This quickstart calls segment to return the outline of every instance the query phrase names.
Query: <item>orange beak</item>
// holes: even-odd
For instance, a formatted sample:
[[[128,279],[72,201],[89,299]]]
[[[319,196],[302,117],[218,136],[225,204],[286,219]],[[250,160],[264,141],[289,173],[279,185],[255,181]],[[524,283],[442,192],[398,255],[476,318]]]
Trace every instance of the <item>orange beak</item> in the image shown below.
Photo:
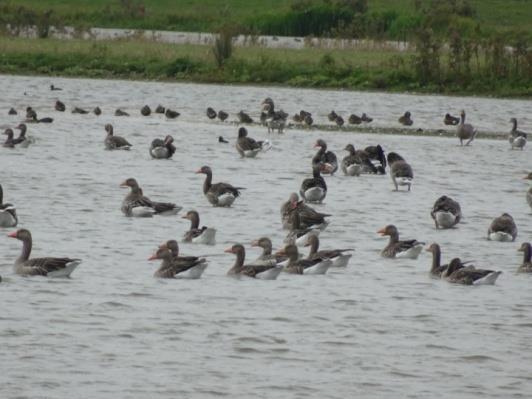
[[[127,182],[125,181],[121,183],[120,186],[121,187],[128,187],[127,184]]]
[[[285,248],[283,248],[279,250],[274,254],[280,256],[284,256],[286,255]]]
[[[223,251],[226,253],[233,253],[232,248],[232,247],[228,248]]]
[[[385,236],[386,235],[385,230],[385,228],[382,228],[376,232],[382,236]]]
[[[259,246],[259,242],[258,240],[254,240],[251,244],[252,247],[257,247]]]
[[[16,231],[14,232],[10,233],[6,236],[13,238],[17,238],[17,232]]]
[[[199,174],[203,172],[201,171],[203,170],[199,169],[194,173]]]
[[[184,219],[188,219],[187,215],[185,215],[180,218]],[[196,173],[197,173],[197,172],[196,171]]]
[[[155,254],[152,255],[152,256],[147,259],[150,261],[152,261],[157,259],[157,255]]]

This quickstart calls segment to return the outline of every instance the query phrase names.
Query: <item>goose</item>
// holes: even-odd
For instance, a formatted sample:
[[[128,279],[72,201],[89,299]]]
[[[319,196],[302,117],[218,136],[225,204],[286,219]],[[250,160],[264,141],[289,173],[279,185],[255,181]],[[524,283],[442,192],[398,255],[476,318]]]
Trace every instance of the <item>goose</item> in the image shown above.
[[[155,109],[155,111],[153,112],[160,114],[164,114],[166,110],[167,109],[163,106],[159,104]]]
[[[57,100],[54,107],[56,111],[60,112],[64,112],[66,109],[66,107],[64,103],[58,100]]]
[[[16,227],[18,223],[18,220],[15,207],[9,203],[3,203],[3,189],[0,183],[0,227]]]
[[[32,237],[30,231],[26,229],[20,229],[7,235],[8,237],[17,239],[22,241],[23,245],[21,254],[15,262],[15,273],[24,276],[32,276],[36,275],[52,277],[69,277],[71,274],[81,262],[81,259],[69,258],[66,257],[62,258],[49,257],[39,258],[30,258],[32,247]]]
[[[3,143],[3,147],[8,148],[15,148],[14,139],[14,133],[12,129],[8,128],[1,134],[8,136],[6,137],[6,141]]]
[[[114,136],[114,130],[112,124],[105,124],[105,131],[108,133],[104,141],[105,147],[108,150],[113,150],[117,149],[122,150],[130,150],[131,146],[132,146],[127,140],[122,137],[118,136]]]
[[[461,208],[459,203],[451,198],[444,195],[436,200],[431,211],[431,216],[435,223],[436,229],[442,228],[445,229],[450,228],[454,226],[460,222],[461,216]]]
[[[227,119],[229,115],[228,114],[228,113],[222,110],[220,110],[217,115],[219,120],[220,119],[223,122]]]
[[[354,145],[349,144],[343,149],[350,154],[343,158],[341,165],[342,170],[346,176],[358,176],[362,173],[371,173],[375,174],[379,173],[379,169],[374,165],[370,158],[368,154],[365,150],[355,150]]]
[[[209,245],[215,245],[216,243],[215,237],[216,233],[216,229],[207,227],[205,226],[199,227],[200,220],[198,211],[193,210],[189,210],[186,215],[182,216],[183,219],[188,219],[191,223],[190,229],[184,234],[183,242],[194,243]]]
[[[527,142],[527,133],[523,132],[524,131],[517,130],[517,119],[515,118],[511,118],[510,121],[512,124],[512,129],[510,132],[509,136],[509,140],[511,147],[512,150],[516,148],[523,150]]]
[[[289,245],[277,252],[276,255],[288,257],[288,263],[284,266],[284,271],[291,274],[308,275],[319,275],[326,274],[333,262],[329,259],[318,258],[318,257],[311,259],[306,259],[300,258],[297,246],[289,243]]]
[[[212,184],[212,169],[208,166],[203,166],[195,172],[198,174],[205,174],[206,176],[203,186],[203,192],[207,199],[213,206],[222,207],[229,207],[232,205],[236,198],[240,196],[240,190],[245,189],[242,187],[234,187],[227,183],[218,183]]]
[[[148,260],[152,261],[157,259],[162,260],[161,264],[158,270],[154,273],[154,277],[159,278],[197,279],[201,278],[202,275],[208,265],[208,264],[205,258],[190,256],[185,257],[179,256],[179,248],[177,242],[174,240],[170,240],[163,244],[159,247],[155,254],[151,256]]]
[[[311,127],[313,125],[313,121],[314,122],[311,114],[308,114],[304,116],[303,122],[306,127]]]
[[[529,203],[530,208],[532,208],[532,187],[530,187],[527,192],[526,194],[526,198],[528,205]],[[532,172],[526,176],[522,179],[528,180],[532,180]]]
[[[183,208],[172,203],[155,202],[144,196],[142,191],[135,178],[129,178],[120,184],[120,187],[132,189],[125,198],[122,203],[121,210],[125,216],[132,217],[151,217],[154,215],[175,215]]]
[[[226,144],[230,142],[226,140],[223,136],[219,136],[218,139],[218,141],[219,143],[223,143]]]
[[[271,143],[268,141],[257,141],[252,138],[248,137],[248,132],[246,128],[240,127],[238,131],[238,138],[235,145],[238,152],[242,158],[254,158],[260,152],[268,151],[271,147]]]
[[[31,144],[35,142],[34,138],[30,136],[26,136],[27,129],[27,125],[23,123],[20,123],[19,125],[14,128],[20,130],[20,134],[17,138],[13,140],[13,144],[18,145],[19,143],[21,148],[26,148]]]
[[[90,112],[86,110],[78,107],[74,107],[71,112],[73,114],[87,114]]]
[[[308,239],[311,234],[318,236],[320,234],[320,230],[315,228],[310,227],[306,228],[301,227],[299,212],[293,212],[291,220],[292,220],[292,227],[284,240],[284,243],[289,244],[294,244],[300,246],[304,246]]]
[[[367,113],[363,113],[361,116],[361,118],[362,122],[367,123],[369,123],[373,121],[373,118],[371,118],[367,115],[365,114]]]
[[[148,105],[144,105],[141,109],[140,111],[141,115],[146,116],[152,115],[151,114],[151,109]]]
[[[394,152],[390,152],[387,157],[387,161],[390,167],[390,175],[395,187],[395,191],[398,191],[398,186],[408,186],[408,191],[410,191],[414,176],[412,168],[400,155]]]
[[[433,243],[425,250],[432,253],[432,265],[430,271],[430,276],[436,278],[441,278],[443,273],[447,270],[448,266],[447,264],[441,266],[441,249],[438,243]]]
[[[333,109],[327,116],[329,121],[332,122],[334,122],[338,116],[338,115]]]
[[[411,113],[408,111],[407,111],[398,119],[399,123],[400,123],[405,126],[409,126],[413,125],[413,121],[411,117]]]
[[[125,116],[129,117],[130,116],[128,112],[121,110],[123,109],[118,108],[117,110],[116,108],[114,115],[117,116]]]
[[[460,118],[456,117],[453,116],[448,113],[446,113],[444,119],[444,124],[447,125],[458,125],[460,121]]]
[[[290,194],[288,201],[283,203],[280,210],[282,223],[284,229],[293,229],[293,213],[297,211],[300,225],[301,228],[316,228],[323,230],[328,226],[329,221],[324,218],[332,216],[328,214],[315,211],[314,209],[300,201],[298,194],[294,192]]]
[[[268,128],[268,133],[272,133],[276,129],[279,134],[283,133],[283,130],[286,124],[286,119],[288,118],[288,114],[281,110],[279,111],[275,111],[275,106],[273,100],[270,98],[266,98],[262,103],[262,110],[264,114],[264,120]]]
[[[16,110],[14,108],[10,108],[8,112],[8,115],[16,115],[18,114]]]
[[[287,259],[282,256],[274,254],[272,251],[272,244],[271,240],[267,237],[261,237],[261,239],[255,240],[251,243],[251,247],[259,247],[263,250],[261,254],[253,263],[259,265],[276,265],[283,262]]]
[[[399,241],[399,233],[397,229],[394,225],[388,225],[377,232],[382,236],[388,236],[390,237],[388,245],[381,251],[381,256],[389,258],[404,258],[417,259],[425,243],[414,240]]]
[[[451,283],[466,285],[493,285],[502,272],[483,269],[479,269],[472,267],[464,267],[464,265],[459,258],[453,258],[449,264],[447,270],[442,273],[442,278]]]
[[[180,113],[177,111],[172,110],[168,108],[165,111],[165,117],[169,119],[174,119],[180,116]]]
[[[30,122],[33,122],[37,120],[37,114],[33,108],[29,106],[26,109],[26,120]]]
[[[236,259],[233,267],[228,271],[227,275],[232,276],[244,276],[266,280],[275,280],[282,271],[282,266],[278,265],[262,265],[250,264],[246,265],[244,264],[245,258],[245,248],[240,244],[235,244],[229,248],[225,249],[225,253],[236,254]]]
[[[322,139],[318,139],[315,144],[314,147],[319,149],[315,155],[312,160],[312,167],[319,167],[320,172],[327,174],[333,174],[337,171],[338,167],[338,163],[336,155],[331,151],[327,151],[327,146],[326,142]]]
[[[209,119],[215,119],[217,117],[217,113],[216,112],[213,108],[209,107],[208,107],[206,111],[206,114]]]
[[[338,115],[334,122],[335,122],[337,126],[341,128],[344,124],[344,118],[339,115]]]
[[[503,213],[502,215],[494,219],[490,225],[487,236],[488,240],[506,242],[514,241],[517,236],[518,231],[516,225],[512,216],[507,213]]]
[[[152,158],[157,159],[168,159],[172,157],[176,150],[176,148],[173,144],[174,140],[172,136],[168,135],[163,139],[158,138],[153,140],[150,146],[149,152]]]
[[[386,172],[387,161],[384,152],[383,148],[379,144],[375,146],[367,146],[364,150],[368,156],[370,160],[376,168],[376,173],[379,174],[384,175]]]
[[[350,124],[354,124],[358,125],[362,123],[362,118],[358,116],[355,114],[351,114],[348,119],[348,123]]]
[[[238,120],[239,118],[239,123],[248,124],[249,124],[253,123],[253,119],[246,113],[242,110],[237,114]]]
[[[50,86],[50,90],[53,91],[60,91],[63,89],[58,87],[57,87],[52,84]]]
[[[332,262],[331,267],[346,267],[348,263],[352,256],[352,254],[346,252],[354,251],[354,249],[345,249],[323,250],[319,250],[319,237],[311,233],[307,238],[305,245],[310,247],[309,255],[308,255],[307,259],[312,259],[319,258],[330,259]]]
[[[468,140],[465,145],[467,146],[474,140],[477,134],[477,130],[470,124],[466,124],[465,121],[466,115],[465,110],[461,110],[460,123],[457,127],[457,135],[460,140],[460,145],[463,146],[463,140]]]
[[[520,273],[532,273],[532,247],[530,243],[528,242],[524,242],[518,250],[518,251],[523,252],[523,262],[518,269],[519,274]]]
[[[326,196],[327,192],[327,186],[323,178],[320,173],[320,168],[317,166],[313,166],[313,177],[311,178],[304,179],[301,185],[300,190],[300,194],[303,199],[307,202],[322,203]]]
[[[101,115],[102,113],[101,109],[99,108],[101,107],[96,106],[93,110],[92,112],[97,116]]]
[[[292,116],[292,120],[297,124],[301,124],[303,122],[304,118],[298,113],[296,113]]]

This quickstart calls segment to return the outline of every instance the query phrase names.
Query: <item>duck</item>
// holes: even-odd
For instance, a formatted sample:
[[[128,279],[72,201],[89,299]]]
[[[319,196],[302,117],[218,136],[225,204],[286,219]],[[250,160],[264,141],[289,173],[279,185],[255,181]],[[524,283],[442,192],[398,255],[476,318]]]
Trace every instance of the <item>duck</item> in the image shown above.
[[[532,273],[532,247],[530,243],[528,242],[524,242],[518,250],[519,252],[523,252],[523,262],[519,267],[517,271],[520,273]]]
[[[395,187],[395,191],[398,191],[398,186],[408,186],[408,191],[411,191],[411,185],[412,185],[414,176],[412,168],[400,155],[394,152],[390,152],[387,157],[387,161],[390,167],[390,175]]]
[[[289,244],[275,254],[279,256],[286,256],[288,259],[288,263],[284,266],[284,271],[291,274],[308,275],[322,275],[327,273],[333,262],[331,260],[317,257],[312,259],[304,259],[300,257],[297,246],[293,244]]]
[[[447,229],[452,227],[459,223],[461,219],[461,208],[459,203],[451,198],[444,195],[436,200],[431,211],[431,216],[435,223],[436,229]]]
[[[259,265],[276,265],[281,263],[285,261],[287,258],[273,253],[272,248],[273,246],[271,240],[267,237],[262,237],[257,240],[252,241],[251,247],[259,247],[263,250],[261,254],[253,263]]]
[[[307,240],[304,246],[309,246],[310,250],[307,259],[313,259],[317,258],[328,259],[332,261],[331,267],[346,267],[348,263],[352,256],[352,254],[347,252],[355,251],[352,249],[343,249],[323,250],[319,250],[319,245],[320,245],[318,236],[314,234],[309,234]]]
[[[405,126],[409,126],[413,125],[413,121],[411,117],[411,113],[408,111],[407,111],[398,119],[399,123],[400,123]]]
[[[331,151],[327,151],[327,146],[326,142],[322,139],[318,139],[315,144],[314,147],[319,149],[315,155],[312,160],[312,166],[315,167],[315,166],[319,167],[321,173],[334,175],[338,168],[338,163],[336,155]]]
[[[301,226],[299,212],[293,212],[291,219],[292,223],[292,227],[284,240],[284,243],[289,244],[294,244],[300,246],[304,246],[308,239],[309,235],[313,234],[317,236],[320,234],[320,230],[312,227],[304,228]]]
[[[206,176],[203,186],[203,192],[207,199],[213,206],[222,207],[230,207],[233,203],[240,195],[240,190],[245,189],[242,187],[235,187],[227,183],[218,183],[212,184],[212,169],[208,166],[203,166],[195,172],[198,174],[205,174]]]
[[[111,124],[105,124],[105,131],[108,133],[104,141],[105,147],[108,150],[117,150],[115,149],[124,150],[129,150],[132,146],[127,140],[122,137],[118,136],[114,136],[114,130]]]
[[[18,219],[15,207],[10,203],[3,203],[3,189],[0,183],[0,227],[16,227],[18,223]]]
[[[343,158],[341,165],[342,170],[346,176],[358,176],[363,173],[370,173],[375,174],[379,173],[379,169],[374,165],[370,158],[368,154],[365,150],[355,150],[354,144],[349,144],[343,149],[349,153],[346,157]]]
[[[185,233],[183,238],[183,242],[191,243],[195,243],[209,245],[216,245],[215,235],[216,237],[216,229],[207,227],[205,226],[199,227],[200,220],[198,212],[194,210],[190,210],[181,218],[187,219],[191,222],[190,229]]]
[[[16,110],[14,108],[10,108],[8,112],[8,115],[16,115],[18,114]]]
[[[60,91],[63,89],[58,87],[57,87],[52,84],[50,86],[50,90],[53,91]]]
[[[56,111],[60,112],[64,112],[66,109],[66,107],[64,103],[59,100],[57,100],[54,107]]]
[[[167,109],[163,106],[159,104],[155,109],[155,111],[153,112],[160,114],[164,114],[166,110]]]
[[[32,247],[32,236],[29,230],[25,229],[20,229],[9,234],[8,237],[20,240],[23,244],[21,255],[15,260],[15,273],[24,276],[35,276],[37,275],[51,277],[69,277],[81,262],[81,259],[64,257],[62,258],[52,257],[34,258],[30,258]]]
[[[102,113],[102,112],[99,106],[96,106],[93,110],[92,112],[97,116],[101,115]]]
[[[208,107],[206,111],[206,114],[209,119],[215,119],[217,117],[217,113],[213,108],[209,107]]]
[[[468,140],[465,145],[468,146],[475,138],[477,134],[477,130],[470,124],[466,124],[465,121],[466,115],[465,110],[462,110],[460,116],[460,122],[457,128],[457,135],[460,140],[460,145],[463,146],[463,141]]]
[[[334,122],[338,116],[338,115],[333,109],[327,116],[329,121],[332,122]]]
[[[125,116],[129,117],[131,115],[125,111],[119,108],[117,110],[116,108],[114,115],[119,117],[121,116]]]
[[[253,119],[246,113],[242,110],[237,114],[238,120],[239,118],[239,123],[248,124],[249,124],[253,123]]]
[[[364,112],[361,116],[361,118],[362,122],[367,123],[371,123],[373,120],[374,119],[370,117],[365,113]]]
[[[517,119],[515,118],[511,118],[510,121],[512,124],[512,128],[509,135],[509,140],[511,147],[512,150],[517,148],[523,150],[527,142],[527,133],[523,132],[524,131],[517,130]]]
[[[144,196],[142,190],[137,182],[135,178],[129,178],[120,184],[120,187],[132,189],[125,198],[122,203],[121,210],[125,216],[132,217],[151,217],[154,215],[175,215],[183,208],[173,203],[169,203],[155,202]]]
[[[86,110],[78,107],[74,107],[71,112],[73,114],[87,114],[90,112]]]
[[[153,140],[150,146],[149,152],[152,158],[157,159],[168,159],[172,157],[176,150],[176,148],[173,144],[174,140],[172,136],[168,135],[163,139],[158,138]]]
[[[487,236],[488,240],[506,242],[515,241],[518,232],[516,225],[512,216],[507,213],[503,213],[502,215],[494,219],[490,225]]]
[[[447,125],[458,125],[460,121],[460,119],[459,117],[455,117],[451,115],[448,113],[446,113],[444,119],[444,124]]]
[[[218,119],[219,119],[223,122],[229,117],[228,113],[222,110],[220,110],[217,115]]]
[[[218,141],[219,143],[223,143],[226,144],[230,142],[226,140],[223,136],[219,136],[218,139]]]
[[[319,166],[313,166],[313,177],[311,178],[304,179],[301,185],[300,190],[300,194],[303,199],[307,202],[322,203],[325,198],[327,194],[327,186],[325,181],[321,175]]]
[[[332,216],[329,214],[318,212],[311,207],[307,205],[302,201],[299,201],[299,197],[297,193],[294,192],[290,194],[288,201],[287,201],[282,204],[280,211],[283,228],[289,230],[293,228],[293,213],[297,211],[299,219],[300,227],[305,229],[308,228],[316,228],[323,230],[328,226],[329,222],[326,218]]]
[[[236,255],[236,259],[234,265],[227,273],[227,275],[239,277],[242,276],[267,280],[276,280],[282,270],[282,266],[276,264],[274,265],[264,265],[250,264],[246,265],[244,264],[245,258],[245,249],[243,245],[239,244],[234,244],[229,248],[225,249],[224,253],[230,253]]]
[[[179,256],[179,248],[176,240],[170,240],[160,246],[155,253],[148,260],[152,261],[157,259],[162,261],[160,266],[154,274],[154,277],[159,278],[197,279],[201,278],[202,275],[208,265],[208,264],[205,258],[190,256],[185,257]]]
[[[532,208],[532,187],[530,187],[527,192],[526,194],[526,198],[528,205],[529,203],[530,208]],[[526,176],[522,179],[528,180],[532,180],[532,172]]]
[[[254,158],[259,152],[263,152],[268,150],[272,147],[269,141],[257,141],[252,138],[248,137],[248,130],[244,127],[240,127],[238,131],[238,138],[235,145],[238,152],[242,158]]]
[[[1,134],[8,136],[6,137],[6,141],[3,143],[3,147],[8,148],[15,148],[14,139],[14,133],[12,129],[8,128]]]
[[[420,242],[416,240],[408,240],[400,241],[398,229],[393,225],[388,225],[377,232],[382,236],[388,236],[390,237],[388,245],[381,251],[381,256],[389,258],[402,258],[417,259],[423,248],[424,242]]]
[[[447,270],[442,273],[442,278],[451,283],[466,285],[493,285],[502,272],[483,269],[478,269],[474,267],[464,267],[464,265],[459,258],[453,258],[449,264]]]
[[[146,116],[152,115],[151,114],[151,109],[148,105],[144,105],[141,109],[140,111],[141,115]]]
[[[355,114],[351,114],[348,119],[348,123],[358,125],[362,123],[362,118]]]
[[[165,111],[165,117],[169,119],[174,119],[180,116],[180,114],[178,111],[172,110],[168,108]]]

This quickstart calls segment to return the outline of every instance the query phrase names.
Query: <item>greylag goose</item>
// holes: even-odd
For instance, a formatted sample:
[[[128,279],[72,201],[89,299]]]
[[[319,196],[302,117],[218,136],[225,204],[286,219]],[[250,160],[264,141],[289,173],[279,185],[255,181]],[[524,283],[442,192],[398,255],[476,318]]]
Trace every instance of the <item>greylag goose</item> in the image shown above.
[[[263,237],[250,243],[252,247],[259,247],[263,250],[261,254],[254,262],[254,264],[261,265],[276,265],[286,260],[286,258],[273,253],[272,250],[272,244],[271,240],[267,237]]]
[[[339,114],[334,121],[335,123],[338,127],[342,127],[344,125],[344,121],[343,116],[342,118]]]
[[[114,115],[117,116],[128,116],[126,117],[131,116],[127,112],[119,108],[117,110],[116,108]]]
[[[448,266],[447,264],[441,266],[441,250],[439,244],[433,243],[425,250],[432,253],[432,265],[430,271],[430,275],[435,278],[441,278],[443,273],[447,270]]]
[[[390,152],[387,157],[387,160],[390,167],[390,175],[395,187],[395,191],[398,191],[398,186],[408,186],[408,191],[410,191],[414,176],[412,168],[400,155],[394,152]]]
[[[369,123],[373,121],[373,118],[371,118],[365,113],[364,112],[361,116],[361,118],[362,122],[367,123]]]
[[[180,114],[178,111],[172,110],[168,108],[167,108],[165,112],[165,117],[169,119],[174,119],[180,116]]]
[[[239,123],[249,124],[253,123],[253,119],[246,113],[242,110],[237,114],[238,120],[239,118]]]
[[[163,139],[154,139],[151,144],[149,152],[153,159],[168,159],[172,157],[176,150],[176,148],[173,144],[174,140],[172,136],[168,135]]]
[[[154,273],[154,277],[161,278],[197,279],[201,277],[208,265],[208,264],[205,258],[190,256],[185,257],[179,256],[179,248],[177,242],[174,240],[168,240],[165,244],[161,245],[154,255],[147,260],[154,260],[158,259],[162,260],[161,264],[158,270]]]
[[[223,122],[227,119],[229,115],[228,114],[228,113],[222,110],[220,110],[217,115],[219,120],[220,119]]]
[[[317,257],[312,259],[306,259],[300,258],[297,246],[289,243],[289,245],[277,252],[276,255],[281,256],[286,256],[288,259],[288,263],[284,266],[284,271],[293,274],[305,274],[312,275],[325,274],[331,266],[332,262],[331,260]]]
[[[519,274],[520,273],[532,273],[532,247],[530,243],[528,242],[524,242],[518,250],[518,251],[523,252],[523,262],[518,269]]]
[[[283,133],[283,130],[286,124],[286,120],[288,116],[283,110],[275,111],[275,106],[273,100],[270,98],[266,98],[262,103],[262,108],[263,114],[261,114],[268,128],[268,133],[270,133],[277,129],[279,134]]]
[[[206,166],[203,166],[195,172],[198,174],[205,174],[206,176],[203,186],[203,192],[207,199],[212,205],[220,207],[229,207],[232,205],[236,198],[240,196],[240,190],[245,189],[242,187],[234,187],[227,183],[218,183],[212,184],[212,171],[210,167]]]
[[[299,246],[303,246],[307,243],[308,237],[312,234],[317,236],[320,234],[320,230],[312,227],[304,228],[301,226],[299,212],[292,212],[291,220],[292,222],[292,227],[284,240],[284,243],[289,244],[294,244]]]
[[[358,176],[362,173],[370,173],[375,174],[379,173],[379,169],[374,165],[370,158],[368,154],[365,150],[355,150],[355,147],[351,144],[349,144],[343,149],[350,154],[343,158],[341,165],[342,170],[346,176]],[[384,154],[382,154],[383,159],[385,164]]]
[[[257,141],[247,136],[248,134],[247,129],[241,126],[238,131],[238,138],[236,142],[236,148],[241,157],[253,158],[260,152],[269,150],[271,147],[271,143],[268,141]]]
[[[101,109],[99,108],[101,107],[96,106],[93,110],[92,112],[97,116],[101,115],[102,113]]]
[[[460,121],[460,118],[456,117],[453,116],[448,113],[447,113],[444,118],[444,124],[447,125],[458,125]]]
[[[254,264],[244,265],[245,257],[245,248],[240,244],[236,244],[231,247],[226,249],[224,252],[231,253],[236,255],[236,260],[234,266],[226,273],[230,276],[244,276],[267,280],[275,280],[282,270],[282,266],[276,264],[274,265],[256,265]]]
[[[327,116],[329,121],[332,122],[334,122],[338,116],[338,115],[333,109]]]
[[[216,229],[207,227],[205,226],[199,227],[200,220],[198,211],[193,210],[189,210],[186,215],[182,216],[183,219],[188,219],[191,223],[190,229],[184,234],[183,242],[194,243],[209,245],[215,245],[216,242],[215,237],[216,233]]]
[[[316,259],[314,258],[330,259],[332,262],[332,267],[346,267],[348,263],[352,256],[352,254],[346,252],[354,251],[354,249],[345,249],[323,250],[319,250],[319,237],[311,233],[307,238],[305,246],[310,246],[310,250],[307,259]]]
[[[531,209],[532,207],[532,187],[530,187],[527,192],[526,197],[527,202],[529,205]],[[532,172],[526,176],[522,179],[531,180],[532,182]]]
[[[483,269],[479,269],[472,267],[464,267],[464,265],[459,258],[453,258],[449,264],[446,271],[442,272],[442,278],[454,284],[471,285],[493,285],[502,272]]]
[[[304,119],[299,113],[295,113],[292,117],[292,119],[296,124],[300,124],[302,123]]]
[[[331,151],[327,151],[327,145],[325,141],[321,139],[318,139],[315,144],[314,147],[319,149],[315,155],[312,160],[312,167],[319,167],[321,173],[328,174],[333,174],[337,171],[338,167],[338,163],[336,155]]]
[[[432,208],[431,212],[431,216],[435,223],[437,229],[441,228],[445,229],[450,228],[454,226],[460,222],[461,216],[461,208],[459,203],[451,198],[444,195],[437,199]]]
[[[507,242],[514,241],[517,236],[518,231],[516,225],[512,216],[504,212],[502,215],[494,219],[490,225],[487,236],[488,240],[497,241]]]
[[[379,144],[375,146],[367,146],[364,150],[373,164],[377,170],[376,174],[386,174],[386,169],[387,163],[383,148]]]
[[[74,107],[71,112],[73,114],[87,114],[90,112],[86,110],[78,107]]]
[[[14,227],[18,224],[18,220],[15,207],[9,203],[3,203],[3,189],[0,183],[0,227]]]
[[[463,147],[463,141],[467,139],[466,146],[467,146],[473,141],[477,134],[477,130],[470,124],[465,123],[466,114],[464,110],[461,111],[460,123],[457,127],[457,135],[460,140],[460,143]]]
[[[29,105],[26,109],[26,120],[30,122],[36,121],[37,119],[37,115],[36,111],[31,107]]]
[[[35,138],[28,136],[26,136],[27,128],[26,124],[22,123],[19,124],[19,125],[14,128],[20,130],[20,134],[17,138],[13,140],[13,144],[18,145],[19,143],[21,148],[26,148],[31,144],[35,142]]]
[[[8,112],[8,115],[17,115],[17,111],[13,108],[10,108]]]
[[[8,128],[1,134],[8,136],[6,137],[6,141],[3,143],[3,147],[8,148],[15,148],[14,139],[14,133],[12,129]]]
[[[411,117],[411,113],[408,111],[407,111],[398,119],[399,123],[400,123],[405,126],[411,126],[413,123],[413,121]]]
[[[311,178],[304,179],[301,185],[300,190],[300,194],[303,199],[307,202],[321,203],[326,196],[327,192],[327,186],[323,178],[320,173],[320,168],[316,165],[313,169],[313,177]]]
[[[32,247],[32,237],[30,231],[25,229],[19,229],[19,230],[8,235],[8,237],[15,238],[22,241],[23,245],[21,254],[15,262],[15,273],[24,276],[29,276],[38,275],[52,277],[69,277],[70,275],[81,262],[80,259],[48,257],[40,258],[30,258]]]
[[[164,114],[166,110],[167,109],[163,106],[159,104],[156,108],[154,112],[160,114]]]
[[[293,215],[296,211],[298,214],[300,226],[302,228],[317,228],[321,230],[325,229],[329,223],[325,218],[332,216],[329,214],[321,213],[316,211],[302,201],[299,201],[299,197],[297,193],[291,193],[288,200],[282,205],[280,210],[283,228],[289,230],[293,228]]]
[[[122,150],[130,150],[131,146],[132,146],[127,140],[122,137],[114,135],[114,130],[111,124],[105,124],[105,131],[108,133],[104,141],[105,147],[108,150],[113,150],[117,149]]]
[[[404,258],[417,259],[423,247],[424,243],[416,240],[405,240],[403,241],[399,240],[399,233],[397,229],[394,225],[388,225],[377,232],[382,236],[388,236],[390,237],[388,245],[381,251],[381,256],[389,258]]]
[[[306,127],[310,127],[312,126],[314,121],[313,120],[312,116],[309,112],[308,114],[304,116],[303,122]]]
[[[362,123],[362,118],[358,116],[355,114],[351,114],[348,119],[348,123],[350,124],[354,124],[358,125]]]
[[[208,107],[206,111],[206,114],[209,119],[215,119],[217,117],[217,113],[216,112],[213,108],[209,107]]]
[[[66,109],[66,107],[64,103],[58,100],[57,100],[54,107],[56,111],[60,112],[64,112]]]
[[[517,148],[523,150],[527,142],[527,133],[524,132],[517,129],[517,119],[515,118],[511,118],[510,121],[512,124],[512,128],[509,135],[509,141],[511,146],[511,150]]]
[[[141,115],[146,116],[152,115],[151,114],[151,109],[148,105],[144,105],[141,109],[140,111]]]
[[[125,216],[132,217],[151,217],[154,215],[175,215],[183,208],[172,203],[155,202],[144,196],[142,191],[135,178],[129,178],[119,185],[125,188],[129,187],[131,190],[125,198],[122,203],[121,209]]]
[[[53,91],[61,91],[62,89],[58,87],[57,87],[52,84],[51,86],[50,84],[50,90]]]

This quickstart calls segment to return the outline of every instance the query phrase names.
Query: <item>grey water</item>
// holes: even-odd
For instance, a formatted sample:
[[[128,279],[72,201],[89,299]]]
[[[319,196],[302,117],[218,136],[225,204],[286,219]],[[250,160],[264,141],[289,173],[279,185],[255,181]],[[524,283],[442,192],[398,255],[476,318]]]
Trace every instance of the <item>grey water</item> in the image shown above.
[[[466,109],[469,121],[483,131],[509,131],[509,117],[517,117],[523,130],[532,131],[531,101],[255,87],[1,76],[0,126],[13,127],[23,119],[25,106],[32,105],[40,117],[53,116],[53,124],[29,124],[28,134],[37,140],[27,149],[0,148],[0,169],[5,201],[16,205],[21,227],[31,229],[34,242],[33,256],[70,256],[84,259],[70,279],[23,278],[14,274],[12,266],[21,249],[21,243],[5,236],[14,229],[0,229],[0,397],[5,398],[176,398],[236,397],[331,398],[359,397],[378,398],[522,398],[532,393],[532,298],[531,277],[514,273],[521,261],[519,243],[532,240],[532,213],[524,198],[529,185],[521,178],[532,169],[531,147],[512,152],[506,140],[475,140],[470,147],[459,147],[457,139],[290,129],[284,135],[268,134],[264,126],[249,127],[250,137],[272,140],[273,149],[253,159],[240,159],[234,147],[238,125],[211,121],[204,115],[207,105],[230,112],[230,121],[241,108],[258,117],[261,100],[270,95],[285,112],[311,111],[322,124],[331,108],[342,114],[367,112],[378,126],[393,126],[405,110],[412,112],[416,127],[441,128],[443,115]],[[237,280],[225,276],[235,257],[222,251],[236,242],[245,244],[250,261],[259,253],[248,246],[252,240],[268,235],[279,248],[286,233],[281,227],[279,207],[309,174],[315,139],[323,138],[341,159],[346,143],[361,147],[380,143],[386,151],[400,152],[414,168],[413,192],[394,192],[389,176],[344,177],[341,173],[326,178],[330,190],[319,210],[332,214],[330,226],[320,235],[322,248],[355,247],[349,267],[320,276],[281,275],[277,281]],[[504,272],[494,286],[464,287],[428,278],[431,255],[424,251],[417,260],[380,258],[379,252],[387,243],[375,231],[393,222],[403,237],[441,244],[444,262],[456,256]],[[158,265],[147,260],[162,241],[181,238],[189,223],[179,217],[188,209],[197,209],[204,225],[218,229],[216,246],[181,244],[181,252],[192,255],[210,254],[209,265],[201,280],[159,280],[151,277]],[[179,216],[132,219],[122,216],[119,205],[127,192],[118,185],[128,177],[136,177],[146,196],[157,201],[171,201],[185,207]],[[202,195],[203,176],[193,173],[204,164],[212,167],[215,180],[247,188],[231,209],[213,208]],[[464,219],[454,230],[436,230],[429,214],[434,201],[443,193],[461,202]],[[496,243],[485,240],[490,220],[504,212],[512,214],[520,231],[516,243]],[[178,150],[171,160],[151,160],[148,150],[152,138],[173,134]],[[103,144],[106,122],[134,145],[131,151],[105,151]],[[182,112],[177,120],[168,120],[161,115],[141,116],[139,110],[145,103],[154,108],[159,103]],[[73,105],[90,109],[98,104],[103,110],[102,116],[70,114]],[[68,104],[65,114],[53,110],[56,98]],[[114,110],[120,107],[131,113],[131,117],[114,117]],[[16,117],[6,115],[12,105],[20,112]],[[230,140],[230,145],[216,142],[219,134]],[[58,92],[48,90],[51,83],[64,89]]]

